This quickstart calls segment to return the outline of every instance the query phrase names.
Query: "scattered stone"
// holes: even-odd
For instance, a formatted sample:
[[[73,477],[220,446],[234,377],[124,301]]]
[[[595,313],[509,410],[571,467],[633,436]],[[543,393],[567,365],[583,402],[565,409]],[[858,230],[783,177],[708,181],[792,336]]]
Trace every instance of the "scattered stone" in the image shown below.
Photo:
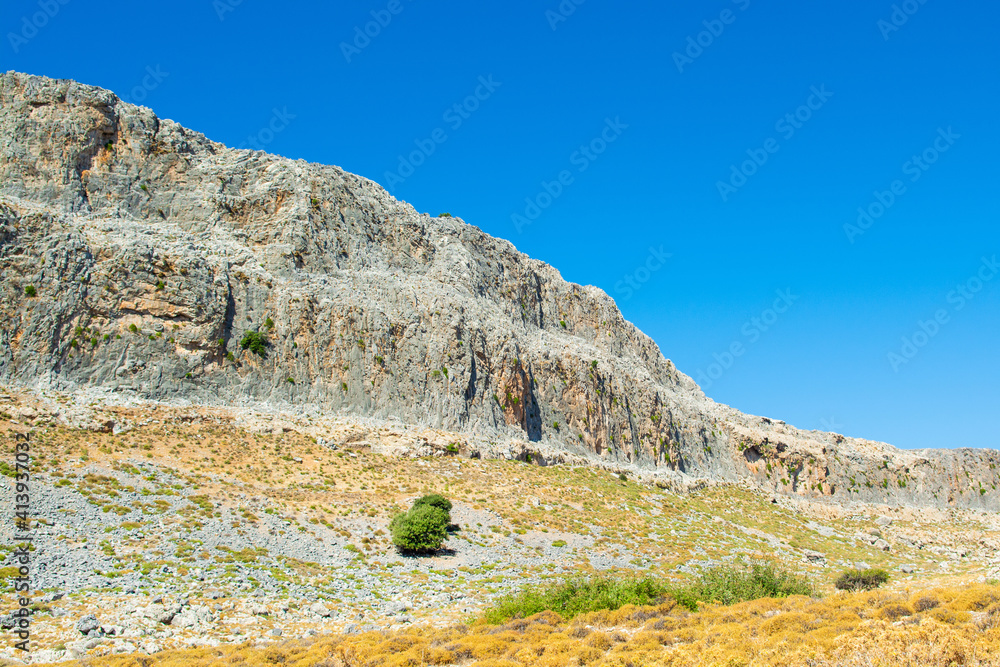
[[[100,625],[95,615],[92,614],[85,616],[77,622],[76,629],[83,634],[86,635],[94,631],[99,631]]]
[[[824,554],[820,552],[806,549],[802,552],[810,562],[825,562],[826,558]]]
[[[308,608],[310,612],[317,615],[321,617],[328,618],[331,614],[331,610],[324,605],[324,604],[320,602],[316,602]]]

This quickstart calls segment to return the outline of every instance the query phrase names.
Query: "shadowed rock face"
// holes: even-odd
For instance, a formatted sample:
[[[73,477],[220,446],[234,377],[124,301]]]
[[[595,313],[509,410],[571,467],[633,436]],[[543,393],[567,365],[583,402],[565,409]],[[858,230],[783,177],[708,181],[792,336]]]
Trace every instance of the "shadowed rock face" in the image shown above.
[[[375,183],[332,167],[225,147],[96,87],[9,72],[0,78],[0,257],[2,264],[0,380],[24,386],[67,390],[90,385],[152,399],[212,404],[296,406],[435,426],[496,443],[525,441],[542,450],[602,459],[616,466],[729,481],[745,479],[780,493],[861,501],[998,508],[998,452],[973,450],[902,452],[886,445],[817,432],[804,432],[714,403],[662,356],[656,344],[624,319],[611,298],[599,289],[565,282],[557,271],[456,218],[432,218],[395,199]],[[267,335],[266,357],[241,349],[241,339],[254,330]]]

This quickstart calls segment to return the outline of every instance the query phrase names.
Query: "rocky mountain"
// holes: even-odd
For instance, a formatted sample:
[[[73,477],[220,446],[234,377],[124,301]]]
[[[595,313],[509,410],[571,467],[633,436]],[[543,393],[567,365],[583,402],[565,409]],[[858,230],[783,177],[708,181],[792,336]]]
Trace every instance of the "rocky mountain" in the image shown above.
[[[545,462],[586,458],[599,465],[634,469],[676,485],[692,478],[749,482],[767,491],[834,501],[1000,509],[996,450],[898,450],[884,444],[795,428],[716,404],[659,352],[656,343],[623,318],[611,297],[597,288],[569,283],[555,270],[457,218],[434,218],[396,200],[376,183],[333,167],[224,146],[97,87],[10,72],[0,76],[0,317],[0,382],[36,390],[100,388],[111,394],[186,404],[291,407],[305,414],[338,414],[424,425],[456,433],[455,445],[468,455],[520,457]]]

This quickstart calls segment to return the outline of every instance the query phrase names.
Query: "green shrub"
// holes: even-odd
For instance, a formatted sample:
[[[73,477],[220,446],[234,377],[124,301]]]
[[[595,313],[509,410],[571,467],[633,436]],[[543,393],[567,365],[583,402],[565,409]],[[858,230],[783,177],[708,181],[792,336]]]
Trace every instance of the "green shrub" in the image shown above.
[[[866,570],[853,569],[845,571],[839,576],[835,582],[835,587],[839,590],[851,591],[870,590],[874,590],[885,584],[889,579],[889,574],[883,569],[864,569]]]
[[[451,218],[453,214],[446,212],[443,213],[439,214],[438,218]]]
[[[36,288],[32,285],[28,285],[24,288],[24,292],[27,297],[34,297],[38,294]]]
[[[165,287],[165,283],[161,280],[159,280],[156,284],[156,291],[162,291]]]
[[[269,316],[265,321],[264,326],[268,328],[269,329],[273,328],[275,326],[273,321]]]
[[[798,595],[815,596],[816,592],[808,580],[778,568],[770,561],[753,561],[747,564],[724,565],[703,572],[697,581],[685,587],[671,591],[677,600],[698,600],[726,605],[734,604],[738,602],[763,598],[776,598]]]
[[[450,512],[453,506],[450,500],[439,494],[429,494],[417,499],[413,504],[413,508],[424,505],[435,507],[440,509],[446,513],[450,523]]]
[[[131,323],[128,328],[130,332],[134,333],[138,333],[139,330],[135,323]]]
[[[602,610],[616,610],[629,604],[637,606],[655,604],[667,595],[668,589],[664,583],[652,578],[636,579],[597,576],[588,579],[577,578],[545,587],[527,586],[519,593],[500,598],[485,614],[486,623],[497,625],[513,618],[525,618],[544,611],[554,611],[568,620],[585,613]]]
[[[408,512],[395,516],[390,523],[390,531],[393,543],[401,552],[412,554],[422,554],[431,553],[439,549],[447,537],[447,529],[450,519],[448,512],[436,506],[429,504],[415,504]]]
[[[266,335],[257,331],[250,331],[245,333],[240,342],[241,349],[245,350],[249,349],[253,353],[263,358],[267,358],[267,349],[268,341]]]

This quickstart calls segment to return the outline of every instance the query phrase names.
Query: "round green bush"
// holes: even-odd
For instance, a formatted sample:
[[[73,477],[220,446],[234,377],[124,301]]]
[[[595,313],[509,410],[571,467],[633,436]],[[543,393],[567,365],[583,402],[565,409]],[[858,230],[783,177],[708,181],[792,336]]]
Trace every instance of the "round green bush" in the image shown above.
[[[390,530],[394,545],[405,553],[412,553],[417,554],[434,552],[440,548],[447,536],[447,527],[450,522],[449,513],[439,507],[428,504],[415,505],[408,512],[395,516],[390,524]]]
[[[453,506],[451,501],[439,494],[428,494],[416,500],[413,505],[414,508],[421,505],[427,505],[438,508],[449,514]]]

